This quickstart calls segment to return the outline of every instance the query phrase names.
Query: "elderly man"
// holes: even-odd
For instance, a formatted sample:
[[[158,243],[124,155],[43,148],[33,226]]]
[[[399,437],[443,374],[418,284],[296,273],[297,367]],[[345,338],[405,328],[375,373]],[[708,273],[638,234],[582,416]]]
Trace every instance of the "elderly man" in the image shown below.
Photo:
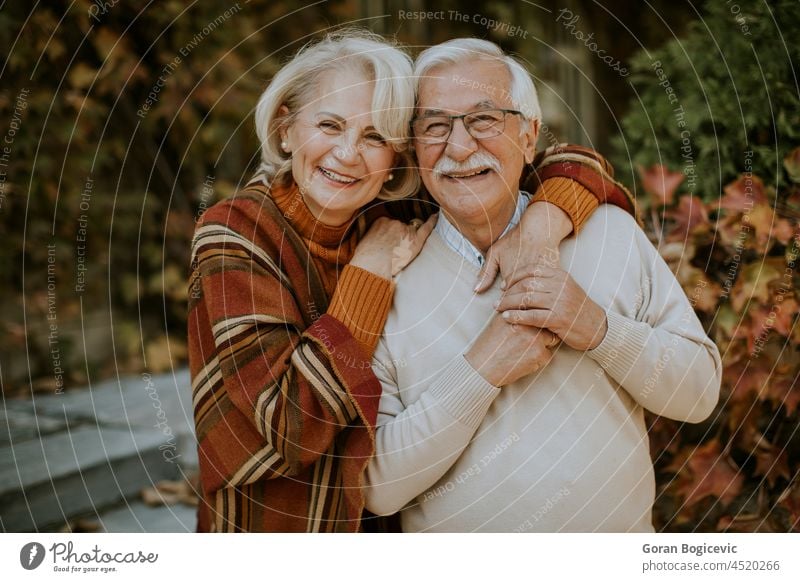
[[[418,104],[413,126],[417,156],[424,184],[442,209],[437,225],[417,259],[396,280],[395,300],[372,364],[383,386],[376,436],[376,453],[367,470],[366,502],[372,512],[385,515],[400,511],[403,531],[652,531],[651,515],[655,486],[643,409],[677,420],[699,422],[710,414],[718,399],[721,370],[719,352],[705,334],[681,288],[635,221],[621,209],[604,205],[591,216],[579,234],[563,243],[555,263],[534,266],[503,293],[499,282],[483,295],[473,293],[474,278],[489,247],[518,222],[529,201],[516,187],[524,165],[533,159],[541,115],[532,79],[518,63],[487,41],[460,38],[425,50],[417,60]]]

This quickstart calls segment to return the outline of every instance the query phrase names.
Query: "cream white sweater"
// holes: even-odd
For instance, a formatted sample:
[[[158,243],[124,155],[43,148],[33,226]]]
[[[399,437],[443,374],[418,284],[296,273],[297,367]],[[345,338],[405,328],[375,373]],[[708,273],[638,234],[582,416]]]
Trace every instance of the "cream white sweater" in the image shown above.
[[[717,402],[722,368],[718,350],[705,334],[683,290],[647,238],[627,213],[607,204],[595,212],[579,235],[561,244],[561,264],[608,314],[608,332],[602,343],[590,352],[579,352],[562,345],[545,369],[501,389],[488,384],[462,357],[495,312],[491,305],[501,296],[497,284],[483,296],[472,293],[477,269],[445,245],[435,232],[416,259],[397,279],[394,302],[372,365],[383,385],[376,437],[376,453],[367,470],[366,507],[379,515],[401,511],[403,531],[652,531],[651,510],[656,489],[642,409],[679,420],[698,423],[709,415]]]

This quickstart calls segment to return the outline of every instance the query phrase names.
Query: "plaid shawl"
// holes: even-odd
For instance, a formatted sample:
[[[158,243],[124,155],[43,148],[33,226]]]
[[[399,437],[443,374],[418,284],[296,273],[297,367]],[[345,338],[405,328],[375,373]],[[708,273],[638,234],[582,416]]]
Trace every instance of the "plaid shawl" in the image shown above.
[[[374,427],[381,388],[362,349],[342,323],[325,314],[329,300],[306,248],[265,191],[257,188],[244,191],[206,211],[196,230],[192,253],[193,274],[190,280],[190,362],[202,492],[197,531],[358,531],[363,504],[362,472],[374,448]]]

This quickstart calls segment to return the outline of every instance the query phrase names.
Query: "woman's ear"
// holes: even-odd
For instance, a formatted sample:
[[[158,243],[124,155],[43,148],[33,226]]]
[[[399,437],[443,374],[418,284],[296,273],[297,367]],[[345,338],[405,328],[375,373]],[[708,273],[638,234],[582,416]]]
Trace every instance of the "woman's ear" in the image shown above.
[[[391,167],[388,171],[384,180],[383,180],[385,184],[393,180],[396,176],[395,171],[397,170],[398,164],[402,163],[402,159],[401,155],[397,152],[395,152],[391,165]]]
[[[278,130],[282,145],[282,149],[285,151],[289,151],[288,140],[288,135],[289,125],[288,120],[290,113],[290,111],[286,105],[281,105],[278,110],[278,115],[275,117],[278,124]],[[287,144],[284,148],[283,144]]]

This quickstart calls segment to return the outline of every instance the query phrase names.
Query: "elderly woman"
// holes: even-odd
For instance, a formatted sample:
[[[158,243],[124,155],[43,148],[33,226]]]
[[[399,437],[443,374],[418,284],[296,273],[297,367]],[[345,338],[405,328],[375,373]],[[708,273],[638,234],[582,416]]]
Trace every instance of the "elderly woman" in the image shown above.
[[[198,531],[241,531],[358,532],[364,507],[363,474],[374,449],[374,427],[382,388],[371,370],[371,359],[392,301],[392,277],[414,259],[432,228],[434,219],[406,224],[386,217],[374,199],[395,200],[414,194],[419,182],[407,147],[414,102],[411,60],[403,51],[366,32],[345,32],[303,48],[274,78],[256,106],[256,127],[262,146],[262,169],[243,191],[207,210],[197,228],[193,245],[189,332],[194,414],[199,448],[201,491]],[[575,186],[579,197],[597,200],[582,187]],[[555,243],[574,226],[564,214],[570,229],[555,234]]]

